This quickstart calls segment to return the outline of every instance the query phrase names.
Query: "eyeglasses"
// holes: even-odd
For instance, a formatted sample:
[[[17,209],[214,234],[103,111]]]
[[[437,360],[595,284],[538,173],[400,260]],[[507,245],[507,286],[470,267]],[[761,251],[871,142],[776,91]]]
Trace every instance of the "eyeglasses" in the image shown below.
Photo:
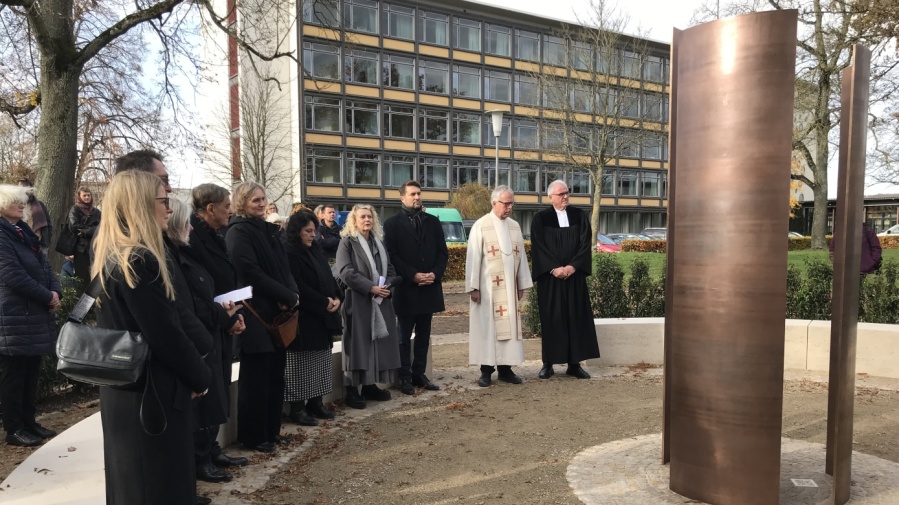
[[[549,196],[551,196],[568,197],[570,193],[566,191],[566,192],[557,193],[552,195]]]
[[[513,206],[514,204],[514,202],[507,202],[497,201],[497,202],[502,204],[505,208],[509,208]]]
[[[170,200],[169,196],[164,198],[156,198],[156,200],[160,202],[164,205],[167,210],[170,209]]]

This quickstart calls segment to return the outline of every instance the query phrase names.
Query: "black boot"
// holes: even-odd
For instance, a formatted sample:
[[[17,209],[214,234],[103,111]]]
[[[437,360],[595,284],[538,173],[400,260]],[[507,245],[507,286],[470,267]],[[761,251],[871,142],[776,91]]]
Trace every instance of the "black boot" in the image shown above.
[[[321,395],[307,400],[305,409],[307,413],[316,418],[328,420],[335,418],[336,414],[324,406]]]
[[[346,386],[345,402],[347,406],[356,409],[366,409],[366,401],[359,392],[355,386]]]
[[[305,411],[305,402],[301,401],[290,402],[290,408],[289,419],[296,424],[304,426],[318,426],[318,421]]]

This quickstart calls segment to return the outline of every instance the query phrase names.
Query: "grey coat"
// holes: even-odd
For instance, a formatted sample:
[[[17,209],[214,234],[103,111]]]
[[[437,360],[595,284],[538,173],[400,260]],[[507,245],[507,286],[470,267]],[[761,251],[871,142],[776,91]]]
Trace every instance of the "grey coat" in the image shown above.
[[[343,337],[344,369],[348,371],[355,370],[368,370],[369,359],[375,352],[379,371],[395,369],[400,368],[400,359],[396,327],[396,318],[391,300],[385,300],[379,306],[373,302],[370,290],[374,285],[371,269],[366,255],[359,241],[365,238],[347,237],[341,239],[337,251],[335,267],[341,279],[348,287],[342,307],[345,322]],[[372,308],[378,308],[383,316],[389,335],[372,341]],[[391,286],[395,286],[403,280],[395,275],[395,271],[388,258],[386,274],[382,274]]]

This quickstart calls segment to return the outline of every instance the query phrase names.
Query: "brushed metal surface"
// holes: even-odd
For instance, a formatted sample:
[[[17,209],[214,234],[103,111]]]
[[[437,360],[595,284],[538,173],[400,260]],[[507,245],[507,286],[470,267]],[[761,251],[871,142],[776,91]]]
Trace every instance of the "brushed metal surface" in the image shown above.
[[[673,163],[676,168],[676,215],[668,230],[677,240],[669,245],[673,291],[665,318],[669,328],[670,430],[670,489],[682,495],[716,505],[777,504],[779,489],[787,251],[788,212],[797,22],[797,11],[773,11],[720,20],[683,31],[676,53],[676,82]]]
[[[852,65],[844,70],[841,77],[842,86],[837,205],[834,223],[834,268],[828,401],[826,472],[834,477],[832,484],[833,505],[844,505],[850,498],[856,352],[862,225],[864,217],[863,202],[870,64],[870,51],[862,46],[854,46]]]

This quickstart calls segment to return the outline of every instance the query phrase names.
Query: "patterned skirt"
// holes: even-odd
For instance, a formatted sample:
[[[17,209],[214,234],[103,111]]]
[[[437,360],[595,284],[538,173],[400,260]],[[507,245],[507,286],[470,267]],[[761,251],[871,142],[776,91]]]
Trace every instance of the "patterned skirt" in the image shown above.
[[[300,401],[328,394],[332,389],[331,350],[317,350],[315,351],[287,351],[287,361],[285,371],[285,389],[284,400],[290,402]]]

